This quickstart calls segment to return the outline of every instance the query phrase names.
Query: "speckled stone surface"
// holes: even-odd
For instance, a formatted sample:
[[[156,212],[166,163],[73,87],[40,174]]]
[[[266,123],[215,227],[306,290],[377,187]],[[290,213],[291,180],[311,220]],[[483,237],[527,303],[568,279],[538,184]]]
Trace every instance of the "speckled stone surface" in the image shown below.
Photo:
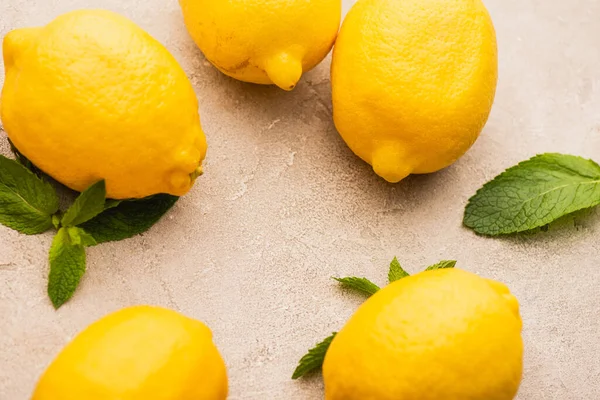
[[[337,134],[331,120],[329,58],[304,78],[294,92],[240,83],[223,76],[207,63],[186,33],[176,0],[0,0],[0,36],[17,27],[45,24],[60,13],[79,8],[107,8],[130,17],[168,47],[187,72],[200,99],[200,109],[209,144],[206,172],[192,191],[150,233],[125,241],[100,246],[88,250],[88,271],[72,301],[56,312],[45,295],[51,234],[27,237],[0,226],[0,400],[27,400],[40,373],[67,341],[91,322],[123,306],[146,303],[170,307],[208,323],[229,367],[231,399],[322,399],[323,387],[318,375],[299,382],[289,380],[296,362],[311,345],[342,326],[362,299],[337,287],[329,276],[357,274],[384,283],[389,262],[395,254],[411,273],[440,259],[458,259],[460,267],[507,283],[521,301],[526,351],[524,379],[518,400],[600,400],[600,213],[595,211],[567,220],[538,235],[497,240],[481,238],[461,226],[462,211],[468,198],[485,182],[512,164],[541,152],[559,151],[600,159],[600,0],[486,0],[497,29],[500,55],[500,77],[496,101],[489,123],[471,151],[452,167],[433,175],[412,177],[396,185],[387,184],[351,153]],[[0,135],[0,153],[9,154],[5,136]],[[345,12],[355,2],[344,0]]]

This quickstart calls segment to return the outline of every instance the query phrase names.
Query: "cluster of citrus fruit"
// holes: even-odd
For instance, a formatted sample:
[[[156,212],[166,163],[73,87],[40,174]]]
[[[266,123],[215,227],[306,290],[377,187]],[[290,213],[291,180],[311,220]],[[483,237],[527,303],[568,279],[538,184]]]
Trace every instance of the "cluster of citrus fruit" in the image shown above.
[[[207,59],[226,75],[245,81],[293,90],[304,73],[319,64],[334,46],[331,75],[334,123],[349,147],[387,181],[397,182],[411,174],[430,173],[451,165],[473,144],[485,124],[493,102],[497,77],[496,37],[489,15],[480,0],[358,0],[339,29],[342,0],[180,0],[187,28]],[[17,149],[41,170],[77,192],[102,179],[106,181],[107,197],[115,199],[140,198],[159,193],[185,195],[201,173],[207,147],[199,116],[197,99],[189,79],[168,50],[130,20],[108,11],[86,10],[65,13],[44,27],[14,30],[5,36],[3,46],[6,74],[0,113],[5,130]],[[517,302],[505,286],[459,270],[428,271],[391,284],[369,299],[334,339],[324,361],[325,397],[331,400],[434,400],[509,400],[515,397],[521,378],[521,324]],[[173,312],[155,307],[135,307],[119,311],[90,326],[65,348],[40,379],[33,400],[128,399],[160,400],[225,399],[228,391],[226,368],[206,325]]]

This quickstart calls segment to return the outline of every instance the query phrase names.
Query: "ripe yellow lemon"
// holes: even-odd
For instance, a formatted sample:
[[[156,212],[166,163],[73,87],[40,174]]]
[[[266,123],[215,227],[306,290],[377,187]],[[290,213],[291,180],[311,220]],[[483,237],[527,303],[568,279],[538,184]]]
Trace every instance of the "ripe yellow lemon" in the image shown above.
[[[359,0],[350,11],[342,25],[334,50],[332,62],[332,88],[334,121],[339,132],[353,152],[371,165],[376,173],[390,182],[398,182],[410,174],[430,173],[449,166],[465,153],[476,140],[486,122],[493,102],[497,80],[497,50],[495,32],[489,14],[480,0]]]
[[[326,400],[509,400],[515,397],[521,380],[523,349],[521,334],[522,324],[517,300],[504,285],[455,268],[424,272],[397,281],[382,289],[363,304],[334,339],[326,355],[323,367]]]
[[[6,132],[17,148],[38,167],[60,182],[80,192],[100,179],[106,180],[108,198],[139,198],[158,193],[185,195],[201,171],[200,166],[206,152],[206,141],[200,125],[197,97],[185,73],[170,53],[158,42],[128,19],[108,11],[87,10],[66,13],[44,27],[13,30],[4,37],[3,48],[6,77],[3,89],[0,113]]]
[[[341,17],[341,0],[242,0],[234,1],[212,0],[180,0],[186,25],[191,35],[208,60],[226,75],[243,81],[261,84],[274,84],[285,90],[292,90],[302,75],[320,63],[330,51],[337,33]]]
[[[212,333],[203,323],[183,316],[173,311],[156,307],[138,306],[121,310],[105,317],[91,325],[66,346],[42,376],[31,400],[224,400],[227,396],[228,388],[225,364],[212,341]]]

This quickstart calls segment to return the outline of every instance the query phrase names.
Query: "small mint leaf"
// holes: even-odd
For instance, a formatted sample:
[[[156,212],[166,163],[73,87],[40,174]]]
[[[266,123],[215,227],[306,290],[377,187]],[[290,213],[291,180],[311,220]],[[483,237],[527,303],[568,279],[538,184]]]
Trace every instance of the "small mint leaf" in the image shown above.
[[[366,278],[352,277],[338,278],[334,277],[334,279],[346,287],[360,292],[369,296],[374,294],[381,289],[375,284]]]
[[[77,245],[81,245],[85,247],[95,246],[97,243],[93,237],[89,234],[79,227],[67,227],[70,239],[72,244]]]
[[[314,347],[310,349],[306,355],[302,357],[292,376],[294,380],[302,377],[310,372],[322,368],[326,353],[337,333],[334,332],[333,334],[319,343]]]
[[[426,271],[428,271],[440,269],[454,268],[457,262],[458,261],[452,260],[443,260],[438,263],[430,266],[426,268]]]
[[[390,268],[389,270],[388,277],[389,283],[396,281],[409,276],[409,273],[404,270],[397,259],[397,257],[394,257],[394,258],[390,264]]]
[[[62,217],[61,224],[64,226],[77,226],[95,217],[105,209],[106,191],[105,181],[102,180],[89,187],[78,196],[75,201]]]
[[[19,232],[30,235],[42,233],[53,227],[52,216],[59,210],[58,198],[53,187],[39,178],[26,168],[15,161],[0,155],[0,223]]]
[[[106,210],[117,207],[122,201],[123,200],[107,199],[106,200],[104,206],[104,210]]]
[[[89,247],[97,245],[97,243],[94,237],[80,228],[78,228],[79,230],[79,235],[81,238],[81,242],[84,247]]]
[[[125,200],[104,211],[94,218],[81,225],[84,230],[94,237],[98,243],[121,240],[135,236],[144,232],[151,228],[175,203],[179,199],[177,197],[165,194],[161,194],[137,200]]]
[[[68,228],[63,227],[59,230],[54,239],[49,254],[50,269],[48,287],[48,294],[55,308],[57,309],[72,297],[86,269],[86,259],[85,250],[82,244],[76,244],[72,242]]]
[[[575,156],[555,153],[545,153],[534,157],[508,169],[483,186],[469,201],[465,210],[463,224],[478,233],[485,235],[500,235],[528,231],[545,225],[565,215],[600,204],[600,166],[594,161]]]
[[[52,224],[54,227],[54,228],[58,230],[60,227],[61,217],[60,212],[56,212],[58,213],[53,214],[51,218]]]

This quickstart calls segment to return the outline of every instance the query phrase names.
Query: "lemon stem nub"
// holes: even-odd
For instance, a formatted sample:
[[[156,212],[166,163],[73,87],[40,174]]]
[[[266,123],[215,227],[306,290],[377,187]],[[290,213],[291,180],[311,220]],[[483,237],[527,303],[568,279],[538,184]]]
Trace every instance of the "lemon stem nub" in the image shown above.
[[[265,67],[265,71],[273,83],[282,89],[288,91],[293,90],[303,74],[303,69],[301,61],[288,53],[284,52],[276,55],[267,60]]]
[[[203,175],[203,170],[202,165],[199,165],[190,175],[192,182],[196,180],[199,176]]]
[[[3,44],[3,55],[5,66],[12,66],[21,52],[32,43],[34,39],[39,33],[40,28],[22,28],[11,31],[4,37]]]

